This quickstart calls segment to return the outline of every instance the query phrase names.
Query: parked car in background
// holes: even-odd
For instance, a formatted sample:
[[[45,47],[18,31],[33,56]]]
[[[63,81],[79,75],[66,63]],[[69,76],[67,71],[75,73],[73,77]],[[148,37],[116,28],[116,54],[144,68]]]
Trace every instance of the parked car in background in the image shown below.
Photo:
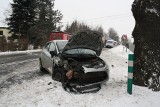
[[[106,48],[112,48],[116,46],[117,45],[117,41],[111,40],[107,40],[106,44],[105,45]]]
[[[99,90],[102,83],[103,83],[109,79],[109,68],[106,62],[98,56],[102,53],[101,52],[103,47],[102,39],[102,35],[100,33],[93,31],[88,30],[86,31],[82,31],[72,36],[72,37],[69,41],[65,40],[56,40],[48,42],[44,47],[40,56],[40,68],[41,70],[45,69],[52,74],[52,78],[57,81],[63,82],[67,72],[68,72],[66,68],[65,70],[66,62],[72,71],[73,69],[73,77],[70,81],[70,88],[75,91],[82,93],[86,92],[95,91]]]

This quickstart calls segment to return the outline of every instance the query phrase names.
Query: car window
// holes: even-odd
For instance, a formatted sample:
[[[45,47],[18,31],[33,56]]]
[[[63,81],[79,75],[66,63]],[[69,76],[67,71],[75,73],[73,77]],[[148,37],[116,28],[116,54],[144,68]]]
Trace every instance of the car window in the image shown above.
[[[87,54],[96,55],[96,52],[92,50],[88,49],[70,49],[72,50],[68,50],[64,53],[69,54]]]
[[[52,43],[50,44],[49,53],[51,51],[55,51],[56,48],[55,47],[54,43]]]
[[[49,42],[45,44],[44,49],[48,51],[49,51],[50,42]]]
[[[57,46],[60,53],[61,53],[63,49],[66,45],[68,41],[60,41],[58,42],[57,40]]]
[[[107,41],[107,43],[113,43],[113,41]]]

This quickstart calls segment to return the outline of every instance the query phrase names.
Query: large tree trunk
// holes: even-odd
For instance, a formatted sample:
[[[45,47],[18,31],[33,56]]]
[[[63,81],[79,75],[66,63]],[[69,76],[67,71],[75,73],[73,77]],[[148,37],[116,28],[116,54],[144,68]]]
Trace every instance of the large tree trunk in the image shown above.
[[[135,57],[134,62],[134,75],[133,80],[135,85],[146,86],[150,88],[155,91],[159,91],[160,89],[160,0],[135,0],[132,6],[132,10],[136,23],[134,30],[132,34],[134,38],[135,44],[135,48],[134,53]]]

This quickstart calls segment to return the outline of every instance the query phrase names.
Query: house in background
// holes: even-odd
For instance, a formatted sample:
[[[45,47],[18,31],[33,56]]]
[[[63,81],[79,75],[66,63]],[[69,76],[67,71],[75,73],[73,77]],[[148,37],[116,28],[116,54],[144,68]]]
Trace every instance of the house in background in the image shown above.
[[[13,51],[11,50],[16,50],[15,47],[16,47],[16,43],[12,43],[8,40],[8,36],[9,37],[13,34],[8,32],[10,32],[9,28],[8,30],[7,27],[0,27],[0,52],[11,51],[9,50]]]
[[[10,30],[6,28],[8,27],[0,27],[0,36],[2,36],[2,35],[6,37],[4,38],[8,39],[8,37],[9,37],[13,34],[8,32],[10,32]]]

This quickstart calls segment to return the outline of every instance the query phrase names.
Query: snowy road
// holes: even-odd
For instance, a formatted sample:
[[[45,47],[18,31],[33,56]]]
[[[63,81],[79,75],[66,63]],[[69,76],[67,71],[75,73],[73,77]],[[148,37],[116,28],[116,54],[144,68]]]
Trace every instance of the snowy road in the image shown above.
[[[24,54],[10,55],[0,56],[0,92],[6,88],[11,88],[9,87],[15,84],[22,84],[22,82],[28,80],[33,79],[41,75],[43,75],[39,72],[38,65],[39,64],[38,61],[39,53],[33,53],[29,54]]]
[[[4,64],[18,61],[24,61],[25,60],[38,58],[40,53],[38,52],[34,52],[30,53],[26,53],[20,54],[6,55],[1,55],[0,58],[0,64]]]

